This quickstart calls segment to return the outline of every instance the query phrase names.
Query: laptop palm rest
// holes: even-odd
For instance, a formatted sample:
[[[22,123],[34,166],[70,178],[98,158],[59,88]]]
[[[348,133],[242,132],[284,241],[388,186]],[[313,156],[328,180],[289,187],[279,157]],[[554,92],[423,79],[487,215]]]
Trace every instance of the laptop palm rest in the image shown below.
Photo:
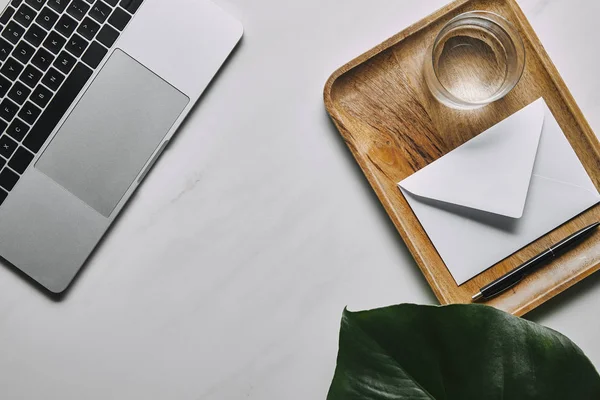
[[[113,53],[59,130],[36,164],[36,168],[94,209],[103,216],[108,218],[159,146],[188,103],[189,98],[118,48]]]

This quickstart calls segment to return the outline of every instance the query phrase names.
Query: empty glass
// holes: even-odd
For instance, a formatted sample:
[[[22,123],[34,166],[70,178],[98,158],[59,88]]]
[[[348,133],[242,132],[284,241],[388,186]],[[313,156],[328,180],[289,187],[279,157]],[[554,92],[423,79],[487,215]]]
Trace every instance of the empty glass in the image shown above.
[[[523,73],[525,64],[525,50],[523,41],[517,30],[509,21],[494,13],[482,11],[474,11],[459,15],[447,23],[438,35],[425,62],[424,71],[427,84],[435,98],[449,107],[461,109],[475,109],[500,99],[510,92],[519,81]]]

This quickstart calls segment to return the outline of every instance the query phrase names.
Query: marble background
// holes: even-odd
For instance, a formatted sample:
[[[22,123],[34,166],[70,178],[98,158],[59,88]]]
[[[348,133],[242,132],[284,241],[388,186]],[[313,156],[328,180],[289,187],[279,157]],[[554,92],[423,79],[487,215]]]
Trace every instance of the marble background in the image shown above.
[[[331,72],[342,64],[443,5],[446,0],[216,0],[245,23],[245,39],[93,257],[64,301],[55,303],[8,268],[0,267],[0,398],[5,399],[232,399],[289,400],[324,399],[334,370],[340,316],[344,307],[363,309],[405,302],[435,304],[434,296],[325,113],[322,101],[323,84]],[[593,0],[519,0],[595,131],[600,132],[600,83],[598,79],[600,2]],[[529,315],[531,319],[566,333],[600,366],[600,319],[595,318],[600,307],[600,275],[594,276]]]

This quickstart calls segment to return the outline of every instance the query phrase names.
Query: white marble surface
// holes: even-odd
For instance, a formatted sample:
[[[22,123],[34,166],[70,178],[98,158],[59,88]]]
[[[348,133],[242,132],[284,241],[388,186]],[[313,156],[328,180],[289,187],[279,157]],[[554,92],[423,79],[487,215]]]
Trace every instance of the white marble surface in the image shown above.
[[[327,117],[322,102],[322,87],[332,70],[444,4],[446,0],[302,0],[218,0],[221,5],[243,20],[247,33],[241,45],[94,256],[65,300],[55,303],[7,268],[0,268],[0,399],[226,399],[297,400],[325,398],[335,365],[339,319],[344,306],[363,309],[404,302],[435,303],[433,295]],[[597,74],[600,3],[593,0],[520,0],[522,6],[595,130],[600,133],[600,82]],[[600,319],[596,318],[600,303],[600,275],[594,276],[531,314],[530,318],[566,333],[600,366]]]

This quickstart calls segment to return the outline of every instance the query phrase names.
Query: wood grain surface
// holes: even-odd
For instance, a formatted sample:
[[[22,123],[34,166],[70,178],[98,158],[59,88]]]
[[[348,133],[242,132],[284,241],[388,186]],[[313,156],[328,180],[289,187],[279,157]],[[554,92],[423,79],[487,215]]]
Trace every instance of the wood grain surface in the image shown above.
[[[339,69],[328,80],[324,93],[326,107],[338,129],[439,300],[441,304],[466,303],[483,286],[572,233],[600,219],[600,207],[596,206],[521,250],[461,286],[457,285],[403,196],[397,187],[397,183],[540,97],[544,98],[596,186],[600,188],[600,145],[559,74],[524,15],[514,0],[458,0],[403,31]],[[524,75],[516,88],[503,99],[478,110],[463,111],[447,108],[434,99],[425,85],[422,73],[422,66],[435,37],[447,21],[461,13],[473,10],[484,10],[498,13],[513,23],[522,35],[526,49],[526,65]],[[487,303],[516,315],[522,315],[600,269],[600,232],[596,232],[593,237],[532,275],[516,287]]]

